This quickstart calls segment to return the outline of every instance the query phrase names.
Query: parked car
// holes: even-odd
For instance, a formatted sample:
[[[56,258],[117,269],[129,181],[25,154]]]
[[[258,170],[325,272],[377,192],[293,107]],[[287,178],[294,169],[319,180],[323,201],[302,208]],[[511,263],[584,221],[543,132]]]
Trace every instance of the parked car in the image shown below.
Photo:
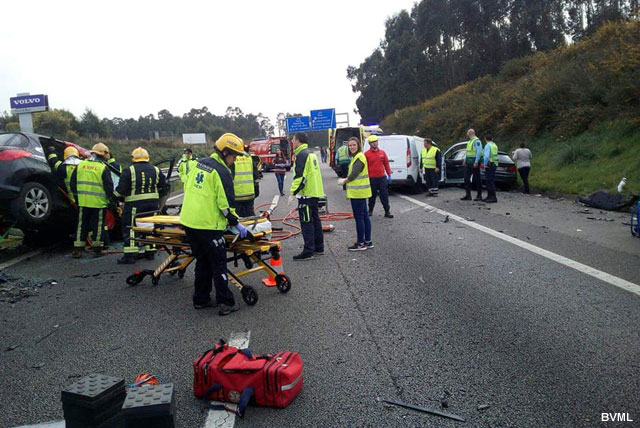
[[[398,135],[382,135],[378,137],[378,147],[386,152],[388,157],[391,170],[392,186],[396,185],[408,186],[417,192],[421,190],[422,176],[420,168],[420,153],[424,145],[424,139],[416,136]],[[365,151],[370,148],[366,140],[362,150]]]
[[[461,142],[453,145],[446,150],[443,155],[444,167],[441,172],[440,184],[463,184],[466,167],[463,164],[466,152],[466,142]],[[496,186],[502,189],[507,190],[515,185],[517,178],[517,170],[515,164],[506,152],[498,151],[498,165],[495,178]],[[481,177],[483,184],[485,181],[483,165],[481,165]]]

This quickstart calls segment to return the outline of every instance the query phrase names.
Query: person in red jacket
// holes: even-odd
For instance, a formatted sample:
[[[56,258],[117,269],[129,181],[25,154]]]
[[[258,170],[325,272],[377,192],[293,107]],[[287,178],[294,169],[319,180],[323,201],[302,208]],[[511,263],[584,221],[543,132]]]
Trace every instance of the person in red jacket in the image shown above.
[[[378,148],[378,136],[372,134],[367,140],[371,148],[365,152],[368,165],[368,170],[372,194],[373,195],[369,198],[368,207],[369,216],[372,216],[376,200],[377,194],[379,193],[381,202],[385,211],[384,217],[389,218],[395,217],[390,212],[390,208],[388,196],[388,185],[391,181],[391,171],[388,158],[385,152]]]

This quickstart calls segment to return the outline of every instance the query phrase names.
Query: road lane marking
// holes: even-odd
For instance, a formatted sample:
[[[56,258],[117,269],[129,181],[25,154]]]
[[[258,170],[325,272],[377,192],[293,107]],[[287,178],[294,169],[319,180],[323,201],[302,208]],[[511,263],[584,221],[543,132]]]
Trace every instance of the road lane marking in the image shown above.
[[[43,251],[41,250],[36,250],[29,253],[20,256],[6,262],[2,264],[0,264],[0,271],[16,264],[22,261],[31,257],[33,257],[41,253]]]
[[[207,418],[205,422],[205,428],[233,428],[235,423],[235,415],[230,412],[222,410],[209,410]],[[228,345],[236,347],[240,349],[248,348],[250,340],[250,332],[234,333],[230,334]],[[236,409],[237,405],[232,403],[223,403],[216,401],[211,401],[211,404],[217,405],[218,404],[223,404],[230,408]]]
[[[180,193],[180,194],[173,196],[169,198],[167,198],[166,202],[168,202],[183,196],[184,194],[185,193]]]
[[[528,243],[481,225],[476,222],[469,221],[454,214],[432,206],[407,196],[398,194],[397,196],[410,202],[426,208],[431,209],[431,212],[436,212],[451,219],[459,222],[467,226],[483,232],[536,254],[583,273],[640,296],[640,285],[625,280],[576,261],[552,252]]]

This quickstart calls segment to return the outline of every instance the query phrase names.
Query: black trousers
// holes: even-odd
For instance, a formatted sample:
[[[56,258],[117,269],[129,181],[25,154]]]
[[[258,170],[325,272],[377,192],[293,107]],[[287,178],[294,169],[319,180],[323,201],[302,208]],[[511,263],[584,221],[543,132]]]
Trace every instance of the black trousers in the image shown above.
[[[236,208],[236,212],[239,217],[250,217],[255,216],[254,207],[254,198],[249,200],[236,200],[235,202]]]
[[[124,254],[138,254],[139,252],[138,246],[130,240],[135,236],[132,232],[132,228],[134,224],[135,216],[139,214],[157,211],[159,207],[159,202],[156,198],[152,200],[149,200],[130,202],[125,203],[122,216],[122,233],[124,245],[123,246],[123,250]]]
[[[184,227],[193,255],[196,259],[193,301],[194,305],[207,304],[211,299],[210,294],[212,290],[212,281],[215,286],[216,295],[215,297],[218,304],[234,305],[235,301],[234,296],[228,286],[228,281],[226,263],[226,257],[225,240],[222,231],[207,230],[195,229]]]
[[[376,201],[376,198],[379,192],[380,199],[386,213],[390,213],[390,208],[388,194],[388,184],[386,176],[381,177],[370,178],[370,183],[372,195],[369,199],[368,204],[368,208],[369,212],[373,212]]]
[[[492,163],[488,163],[487,167],[485,169],[485,176],[487,184],[488,197],[496,197],[495,176],[497,165]]]
[[[425,184],[429,193],[432,194],[438,193],[438,180],[437,176],[435,172],[435,168],[424,168]]]
[[[518,169],[518,171],[521,177],[524,184],[524,193],[529,194],[530,192],[529,183],[528,178],[530,170],[530,167],[523,167]]]
[[[78,221],[77,225],[76,236],[74,243],[74,248],[83,248],[88,237],[91,241],[93,249],[101,249],[106,239],[105,224],[106,208],[99,208],[79,207]]]
[[[298,199],[298,211],[304,243],[303,254],[312,254],[315,252],[324,252],[324,242],[323,238],[322,225],[319,214],[318,207],[318,198],[312,197],[314,198],[302,198]]]
[[[473,163],[467,163],[466,168],[464,180],[464,187],[467,195],[471,195],[471,181],[470,179],[473,175],[473,185],[477,190],[479,197],[482,193],[482,187],[479,164],[477,168],[473,168]]]
[[[338,169],[338,173],[339,177],[344,178],[346,178],[348,174],[348,172],[349,164],[339,164]]]

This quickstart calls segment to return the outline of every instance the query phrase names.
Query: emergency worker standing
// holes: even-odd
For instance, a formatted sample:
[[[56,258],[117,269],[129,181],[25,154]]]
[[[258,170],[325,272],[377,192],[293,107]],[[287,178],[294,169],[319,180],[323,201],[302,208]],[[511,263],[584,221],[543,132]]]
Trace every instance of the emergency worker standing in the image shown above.
[[[122,216],[123,250],[123,257],[118,260],[117,264],[134,264],[136,256],[142,253],[147,259],[153,260],[155,251],[148,246],[138,247],[132,239],[134,235],[132,228],[135,224],[135,218],[137,214],[142,213],[154,212],[158,210],[160,193],[166,190],[166,178],[159,168],[150,164],[148,151],[141,147],[132,150],[132,165],[123,171],[114,194],[117,198],[123,198],[125,203]]]
[[[427,189],[426,197],[438,197],[438,183],[439,181],[438,176],[442,159],[439,148],[434,145],[431,139],[428,138],[424,140],[424,147],[421,152],[420,159],[421,157],[421,166],[424,171],[425,182]]]
[[[77,166],[81,161],[78,150],[74,146],[69,146],[64,149],[63,156],[64,161],[60,161],[55,152],[55,148],[51,147],[49,149],[51,153],[47,157],[48,160],[54,174],[56,176],[64,181],[66,191],[70,198],[75,202],[75,198],[71,190],[70,180],[73,172]]]
[[[289,204],[296,196],[298,201],[298,212],[304,243],[302,252],[293,256],[293,260],[307,260],[313,258],[315,254],[324,255],[324,243],[322,227],[318,209],[318,200],[325,195],[319,162],[316,155],[308,149],[308,137],[306,133],[301,132],[295,134],[292,140],[295,154],[294,171],[294,176],[290,190]]]
[[[75,196],[79,210],[77,230],[72,258],[81,258],[83,248],[88,237],[90,238],[95,257],[103,255],[103,248],[105,229],[105,217],[109,199],[113,197],[113,183],[106,163],[109,150],[107,146],[102,143],[93,145],[90,157],[80,162],[71,175],[70,185],[72,192]]]
[[[228,278],[226,272],[226,252],[224,232],[228,224],[236,227],[241,238],[245,238],[248,230],[241,224],[233,208],[234,192],[233,176],[230,169],[238,155],[243,155],[243,144],[241,139],[234,134],[226,133],[216,141],[213,153],[210,158],[201,159],[187,178],[184,188],[184,199],[180,215],[180,222],[183,226],[196,261],[193,301],[194,308],[199,309],[219,306],[219,315],[226,315],[239,309],[235,302],[234,296],[228,286]],[[216,294],[215,302],[211,299],[212,281],[215,286]]]
[[[462,166],[466,166],[464,181],[466,195],[460,200],[472,200],[471,193],[471,176],[473,179],[473,183],[477,184],[477,195],[475,201],[482,201],[482,186],[480,172],[480,162],[482,154],[482,143],[480,139],[476,137],[475,131],[472,129],[467,130],[467,136],[469,139],[467,143],[465,159]]]
[[[495,184],[495,175],[498,164],[498,148],[493,139],[491,134],[487,134],[485,138],[484,158],[483,162],[485,171],[485,176],[487,184],[488,195],[483,201],[487,203],[497,203],[497,198]]]
[[[338,176],[342,178],[346,178],[348,173],[348,169],[350,164],[351,159],[350,158],[348,146],[348,142],[344,141],[341,147],[340,146],[336,152],[336,164],[338,168]]]
[[[177,167],[180,180],[184,183],[186,183],[187,177],[188,175],[195,167],[197,163],[197,159],[193,157],[193,153],[191,148],[185,148],[184,153],[179,162]]]
[[[248,146],[244,146],[245,152],[237,157],[234,163],[231,167],[233,177],[235,198],[235,204],[234,206],[239,217],[251,217],[255,215],[254,208],[254,201],[256,196],[256,190],[257,176],[252,157],[248,152]]]

